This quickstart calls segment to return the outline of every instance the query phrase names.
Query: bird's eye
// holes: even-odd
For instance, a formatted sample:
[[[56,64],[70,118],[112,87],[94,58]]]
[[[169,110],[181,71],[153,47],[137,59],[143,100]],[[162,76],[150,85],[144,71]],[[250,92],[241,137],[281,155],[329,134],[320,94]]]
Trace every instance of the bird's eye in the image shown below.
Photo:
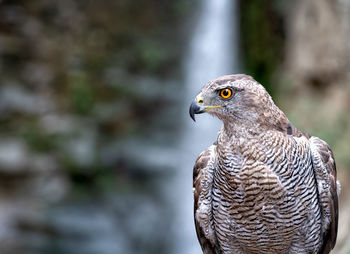
[[[220,96],[225,99],[226,99],[230,98],[232,94],[232,90],[228,88],[224,88],[226,89],[222,89],[220,92]]]

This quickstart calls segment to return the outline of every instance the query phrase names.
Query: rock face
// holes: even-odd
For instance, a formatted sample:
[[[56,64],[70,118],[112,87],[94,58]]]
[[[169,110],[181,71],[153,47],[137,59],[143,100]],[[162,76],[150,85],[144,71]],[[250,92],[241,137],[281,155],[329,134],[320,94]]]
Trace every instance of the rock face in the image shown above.
[[[287,24],[287,51],[286,59],[287,71],[293,83],[297,85],[309,84],[313,86],[330,86],[336,82],[348,79],[349,71],[348,64],[350,63],[349,42],[350,33],[349,24],[350,1],[346,0],[333,1],[325,0],[311,0],[305,1],[299,0],[294,3],[293,10],[290,14]]]

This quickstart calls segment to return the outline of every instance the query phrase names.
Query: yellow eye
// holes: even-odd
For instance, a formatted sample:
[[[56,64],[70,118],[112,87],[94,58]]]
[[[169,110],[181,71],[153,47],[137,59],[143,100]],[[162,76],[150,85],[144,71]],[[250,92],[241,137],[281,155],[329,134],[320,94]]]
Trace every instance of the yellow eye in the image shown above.
[[[220,92],[220,96],[225,99],[229,99],[227,98],[231,97],[232,93],[231,89],[225,88],[226,89],[222,89]]]

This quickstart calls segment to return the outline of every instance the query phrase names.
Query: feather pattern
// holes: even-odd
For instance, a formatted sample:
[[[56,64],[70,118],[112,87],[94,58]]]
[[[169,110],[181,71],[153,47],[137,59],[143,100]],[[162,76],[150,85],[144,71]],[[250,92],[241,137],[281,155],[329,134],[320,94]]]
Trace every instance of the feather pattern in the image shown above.
[[[267,105],[272,108],[259,115],[259,119],[252,115],[257,121],[255,125],[246,124],[232,114],[233,119],[226,116],[221,112],[216,115],[225,123],[219,133],[217,142],[199,156],[194,167],[194,210],[197,235],[204,254],[263,253],[329,253],[335,244],[337,232],[338,214],[338,199],[335,164],[333,155],[327,144],[319,138],[304,134],[297,130],[274,104],[264,89],[256,88],[251,85],[262,86],[251,78],[247,79],[234,77],[224,78],[230,86],[238,80],[240,87],[245,80],[249,83],[245,88],[250,86],[255,88],[254,93],[262,91],[264,98],[268,101]],[[257,99],[249,93],[249,104],[254,106],[253,101]],[[224,86],[223,78],[219,78],[220,87]],[[215,87],[215,81],[209,83],[211,87]],[[208,91],[208,87],[204,87],[202,91]],[[248,119],[246,123],[251,123],[253,119]],[[261,114],[266,118],[260,120]],[[239,105],[246,110],[245,106]],[[240,112],[235,113],[242,116]]]

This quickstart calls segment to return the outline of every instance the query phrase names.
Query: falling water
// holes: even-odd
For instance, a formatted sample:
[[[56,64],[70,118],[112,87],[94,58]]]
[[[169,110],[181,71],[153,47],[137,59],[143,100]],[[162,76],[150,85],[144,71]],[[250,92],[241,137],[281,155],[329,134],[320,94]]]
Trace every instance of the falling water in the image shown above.
[[[185,110],[187,110],[190,103],[203,85],[208,81],[222,75],[231,74],[237,72],[237,29],[235,17],[236,17],[236,1],[232,0],[203,0],[197,25],[194,30],[190,43],[187,56],[184,63],[185,73],[186,90],[184,98]],[[199,115],[196,124],[186,115],[185,124],[181,145],[181,159],[179,163],[179,167],[178,176],[176,180],[176,196],[174,199],[177,203],[177,215],[178,217],[174,226],[177,235],[175,253],[190,253],[192,254],[201,253],[200,247],[197,241],[193,219],[192,175],[192,170],[195,160],[199,153],[212,144],[216,139],[220,124],[218,120],[206,115]]]

